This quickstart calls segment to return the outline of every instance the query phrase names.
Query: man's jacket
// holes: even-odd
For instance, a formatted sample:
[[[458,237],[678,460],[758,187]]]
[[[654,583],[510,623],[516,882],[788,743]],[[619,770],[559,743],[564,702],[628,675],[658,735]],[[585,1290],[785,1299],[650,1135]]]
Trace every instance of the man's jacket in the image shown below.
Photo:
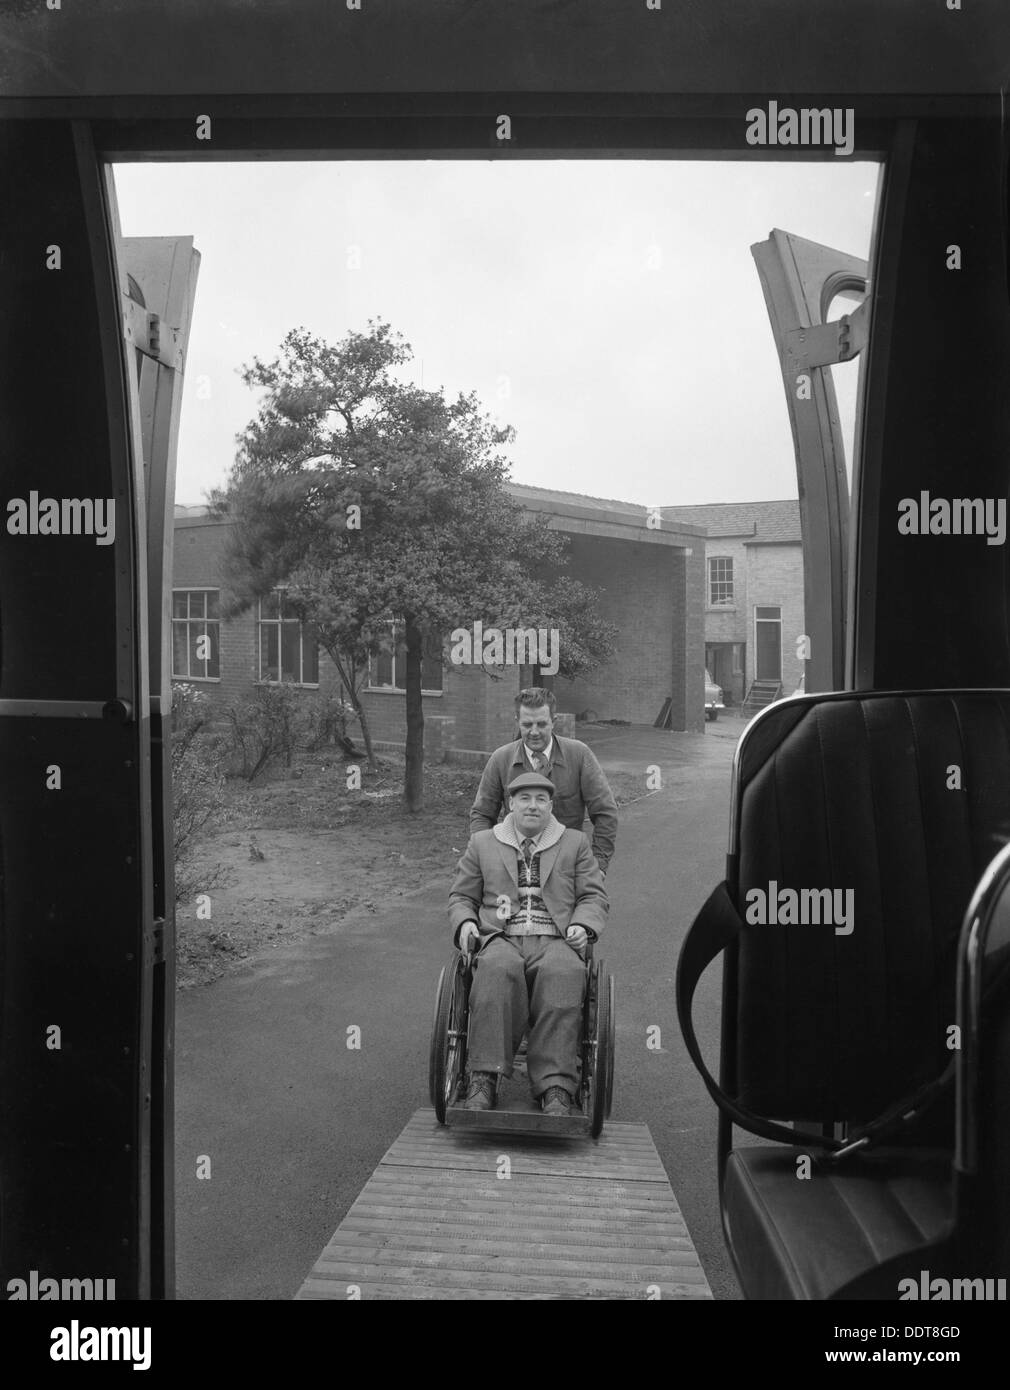
[[[601,870],[606,870],[614,851],[618,823],[617,806],[602,769],[591,749],[579,740],[561,738],[555,733],[550,764],[542,772],[555,784],[553,814],[563,825],[581,831],[587,812],[593,825],[592,851]],[[507,807],[507,787],[514,778],[530,769],[522,741],[518,740],[500,747],[492,753],[485,767],[470,814],[470,834],[494,825],[503,806]]]
[[[459,929],[466,920],[479,920],[481,936],[503,932],[509,911],[519,907],[518,853],[510,819],[504,823],[472,835],[458,866],[449,901],[449,917],[457,945]],[[540,853],[540,895],[562,937],[570,925],[580,925],[599,935],[605,927],[609,905],[602,876],[585,833],[563,827],[553,817],[543,835]]]

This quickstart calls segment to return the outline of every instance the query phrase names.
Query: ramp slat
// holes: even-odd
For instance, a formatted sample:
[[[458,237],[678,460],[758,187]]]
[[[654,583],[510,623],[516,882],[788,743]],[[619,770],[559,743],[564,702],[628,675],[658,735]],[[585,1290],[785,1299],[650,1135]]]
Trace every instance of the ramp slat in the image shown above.
[[[504,1297],[523,1297],[531,1292],[569,1299],[603,1298],[646,1299],[651,1286],[658,1286],[661,1296],[665,1285],[672,1290],[686,1287],[685,1281],[672,1279],[666,1280],[654,1271],[631,1271],[626,1279],[616,1271],[607,1270],[599,1276],[590,1276],[584,1268],[580,1274],[536,1276],[501,1272],[494,1268],[474,1271],[407,1265],[380,1265],[346,1261],[313,1271],[316,1278],[332,1274],[336,1296],[346,1300],[348,1285],[365,1281],[395,1283],[403,1289],[402,1297],[409,1299],[413,1282],[421,1272],[429,1282],[448,1289],[493,1288]]]
[[[662,1232],[665,1243],[690,1240],[683,1223],[656,1219],[628,1219],[619,1212],[611,1212],[608,1218],[590,1222],[573,1222],[566,1215],[548,1211],[532,1219],[502,1218],[502,1224],[516,1232],[516,1236],[525,1239],[538,1225],[550,1225],[560,1231],[567,1231],[581,1241],[622,1244],[632,1239],[636,1229],[648,1229]],[[474,1218],[482,1213],[473,1209],[453,1217],[447,1217],[444,1210],[433,1213],[431,1208],[404,1216],[403,1208],[378,1210],[356,1204],[344,1222],[348,1230],[387,1227],[406,1230],[410,1229],[429,1230],[433,1221],[466,1229],[474,1226]],[[613,1234],[615,1222],[620,1222],[620,1234]]]
[[[301,1300],[338,1299],[683,1299],[712,1298],[708,1285],[647,1125],[609,1124],[600,1140],[547,1138],[439,1127],[431,1110],[418,1110],[388,1150],[296,1296]]]
[[[587,1276],[587,1257],[562,1259],[553,1251],[538,1259],[532,1252],[526,1256],[503,1257],[498,1252],[467,1255],[451,1249],[447,1251],[387,1249],[373,1246],[342,1246],[340,1260],[319,1259],[315,1273],[354,1277],[347,1271],[383,1268],[405,1276],[416,1270],[437,1269],[440,1273],[467,1279],[473,1273],[492,1273],[496,1279],[513,1276],[528,1280],[538,1275],[552,1280],[559,1275],[580,1279]],[[656,1262],[631,1259],[614,1260],[608,1252],[599,1263],[612,1281],[646,1284],[661,1281],[668,1270],[664,1255]],[[685,1282],[700,1282],[704,1275],[687,1265],[676,1268],[676,1277]]]
[[[353,1249],[363,1255],[370,1249],[379,1253],[389,1249],[422,1253],[455,1253],[461,1256],[479,1255],[485,1259],[489,1253],[498,1261],[510,1259],[535,1259],[550,1256],[575,1259],[596,1258],[616,1264],[662,1262],[667,1259],[679,1263],[690,1264],[694,1257],[688,1241],[673,1250],[656,1242],[653,1246],[639,1246],[625,1239],[620,1243],[602,1243],[604,1238],[597,1235],[582,1242],[562,1238],[562,1229],[543,1242],[533,1238],[510,1242],[496,1237],[457,1237],[448,1235],[434,1236],[421,1231],[389,1233],[378,1230],[347,1230],[342,1227],[344,1249]]]
[[[553,1293],[533,1293],[515,1294],[493,1289],[445,1289],[413,1280],[408,1290],[402,1284],[362,1282],[358,1280],[354,1287],[354,1297],[369,1298],[379,1301],[397,1298],[443,1302],[451,1300],[484,1301],[508,1298],[523,1298],[527,1300],[548,1300],[552,1298],[568,1298],[576,1295]],[[331,1283],[318,1279],[307,1279],[297,1296],[303,1300],[345,1300],[348,1296],[342,1283],[336,1292]],[[663,1298],[711,1298],[710,1291],[663,1285]]]

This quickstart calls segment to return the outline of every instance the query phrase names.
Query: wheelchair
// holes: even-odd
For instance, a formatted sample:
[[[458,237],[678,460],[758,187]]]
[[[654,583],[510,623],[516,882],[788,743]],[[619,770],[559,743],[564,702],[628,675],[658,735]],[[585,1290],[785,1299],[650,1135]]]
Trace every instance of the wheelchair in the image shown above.
[[[440,974],[437,986],[429,1058],[429,1095],[438,1123],[496,1130],[506,1129],[545,1134],[598,1137],[611,1111],[615,1047],[614,979],[604,961],[594,959],[593,943],[587,944],[585,959],[587,977],[583,1005],[580,1047],[580,1082],[570,1116],[548,1116],[531,1106],[506,1106],[484,1111],[467,1111],[461,1105],[466,1093],[469,996],[474,960],[455,949]]]

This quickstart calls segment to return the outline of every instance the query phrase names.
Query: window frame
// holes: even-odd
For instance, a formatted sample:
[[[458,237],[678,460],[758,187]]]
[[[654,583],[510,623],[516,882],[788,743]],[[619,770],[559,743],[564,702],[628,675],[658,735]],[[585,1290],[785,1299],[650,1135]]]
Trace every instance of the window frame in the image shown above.
[[[264,597],[257,600],[256,638],[257,650],[257,685],[281,686],[286,684],[308,689],[319,689],[319,640],[315,639],[316,653],[315,657],[316,671],[316,681],[308,681],[301,678],[294,680],[285,680],[283,676],[283,629],[285,624],[298,623],[298,654],[299,676],[303,677],[305,668],[305,647],[308,625],[300,618],[286,618],[283,614],[283,601],[288,586],[276,586],[267,597],[278,596],[278,615],[275,619],[263,616]],[[275,679],[263,674],[263,629],[267,626],[277,626],[277,649],[279,678]]]
[[[171,617],[171,680],[176,681],[191,681],[205,683],[221,683],[221,641],[222,621],[220,614],[220,588],[209,586],[172,586],[171,593],[172,608]],[[191,625],[200,624],[207,630],[212,624],[216,627],[217,675],[180,673],[176,671],[176,648],[175,637],[177,624],[185,625],[187,632],[186,647],[187,662],[191,661],[192,647],[188,631]],[[204,594],[204,616],[191,616],[189,595]],[[175,614],[175,603],[177,594],[187,594],[187,614],[184,618]],[[218,597],[218,612],[216,617],[206,617],[207,598],[211,593]],[[202,658],[205,667],[211,658]]]
[[[723,610],[736,608],[734,556],[729,555],[711,555],[706,557],[708,562],[707,587],[708,607]],[[730,592],[727,598],[717,600],[713,597],[714,589],[717,584],[728,587]],[[727,565],[729,578],[715,579],[714,574],[716,564]]]
[[[396,629],[403,627],[402,620],[388,619],[386,625],[393,629],[393,643],[389,654],[391,678],[391,685],[373,685],[373,675],[377,658],[369,655],[367,682],[364,693],[373,693],[381,695],[406,695],[406,686],[396,684],[396,654],[399,643],[396,639]],[[439,668],[442,679],[442,686],[438,689],[426,688],[423,683],[423,675],[424,665],[422,660],[422,697],[442,697],[445,692],[444,679],[445,669],[441,660],[444,644],[444,639],[440,645],[439,658]]]

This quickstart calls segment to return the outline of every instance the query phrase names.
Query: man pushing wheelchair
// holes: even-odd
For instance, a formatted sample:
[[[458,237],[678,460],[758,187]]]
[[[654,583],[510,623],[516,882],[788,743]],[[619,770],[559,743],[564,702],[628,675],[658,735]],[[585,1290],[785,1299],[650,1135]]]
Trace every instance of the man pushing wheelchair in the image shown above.
[[[553,815],[554,784],[537,772],[524,772],[507,784],[509,813],[501,823],[473,834],[462,857],[450,892],[449,915],[459,950],[476,952],[469,999],[470,1019],[468,1054],[470,1082],[465,1104],[467,1109],[486,1110],[494,1106],[498,1078],[511,1076],[515,1050],[528,1027],[527,1065],[532,1094],[547,1115],[568,1115],[579,1086],[578,1057],[586,967],[582,957],[587,941],[595,941],[605,927],[609,907],[603,876],[584,832],[563,826]]]

